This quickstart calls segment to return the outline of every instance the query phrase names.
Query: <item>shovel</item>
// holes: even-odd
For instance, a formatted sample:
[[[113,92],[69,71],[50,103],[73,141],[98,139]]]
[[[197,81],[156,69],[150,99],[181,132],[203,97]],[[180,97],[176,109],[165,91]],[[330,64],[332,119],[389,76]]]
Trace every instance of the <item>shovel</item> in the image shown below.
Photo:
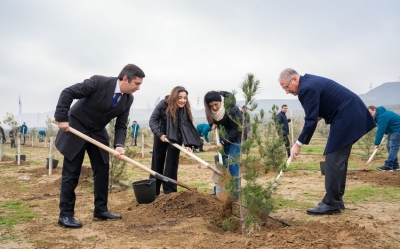
[[[377,152],[379,148],[376,148],[373,152],[369,159],[368,160],[366,164],[367,165],[370,163]],[[381,141],[380,145],[379,146],[384,142],[385,138],[385,136],[384,136]]]
[[[190,187],[173,179],[167,177],[154,171],[139,163],[123,155],[121,155],[121,159],[147,172],[156,178],[163,181],[172,183],[180,186],[185,188],[189,190],[193,190]],[[107,146],[82,133],[71,127],[69,127],[69,132],[70,132],[91,143],[112,154],[115,155],[119,154],[119,153]],[[56,120],[52,120],[53,123],[57,124]]]
[[[208,146],[213,146],[211,144],[206,141],[203,137],[199,137],[206,143],[207,143]]]
[[[184,153],[194,159],[214,172],[212,178],[213,181],[217,183],[221,186],[225,186],[225,183],[229,181],[229,180],[222,178],[228,176],[229,178],[229,175],[225,174],[219,169],[216,167],[211,165],[191,152],[188,152],[187,149],[175,143],[171,143],[167,138],[166,141]]]
[[[220,200],[224,201],[228,198],[228,194],[225,189],[220,184],[216,182],[215,191],[216,197]],[[218,128],[214,130],[215,131],[217,147],[219,147],[221,146],[220,142],[220,138]],[[218,149],[218,159],[219,163],[223,164],[223,161],[221,153],[220,153]]]
[[[272,183],[272,187],[275,187],[277,183],[283,175],[284,174],[284,170],[286,170],[292,161],[291,157],[290,156],[287,160],[286,165],[287,166],[282,169],[281,170],[280,172],[275,179],[273,185]]]

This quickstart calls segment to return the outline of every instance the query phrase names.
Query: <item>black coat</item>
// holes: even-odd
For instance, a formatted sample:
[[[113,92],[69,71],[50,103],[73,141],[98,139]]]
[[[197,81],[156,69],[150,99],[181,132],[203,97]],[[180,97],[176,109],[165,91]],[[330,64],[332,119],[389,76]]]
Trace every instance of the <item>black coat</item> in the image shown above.
[[[150,128],[155,136],[160,137],[165,134],[167,138],[170,142],[181,144],[182,142],[187,147],[200,147],[202,144],[200,137],[197,132],[197,131],[184,108],[179,108],[177,111],[177,121],[175,124],[172,120],[172,117],[166,115],[166,110],[168,106],[168,102],[166,98],[157,105],[152,114],[150,118],[149,124]]]
[[[167,121],[166,114],[166,110],[168,106],[168,102],[167,99],[162,99],[158,104],[153,111],[150,118],[149,122],[149,126],[154,135],[160,138],[161,136],[166,134]]]
[[[214,120],[214,123],[218,125],[218,127],[223,126],[224,128],[227,132],[226,136],[222,138],[230,142],[234,142],[239,143],[241,142],[241,137],[242,133],[237,122],[241,123],[242,125],[242,113],[238,106],[234,104],[232,104],[229,109],[229,115],[225,113],[223,118],[219,121]]]
[[[324,154],[325,155],[345,146],[354,143],[364,135],[376,126],[375,122],[364,103],[359,96],[354,93],[343,86],[332,80],[314,75],[306,74],[300,77],[298,92],[298,98],[304,108],[305,114],[305,123],[301,133],[297,141],[307,145],[310,141],[318,123],[318,117],[322,117],[326,124],[330,124],[330,132]]]
[[[289,129],[288,122],[292,121],[291,120],[287,118],[285,113],[281,111],[281,112],[278,113],[278,123],[282,125],[283,135],[286,136],[289,134]]]
[[[0,125],[0,135],[2,138],[4,142],[6,139],[4,131],[4,130]]]
[[[130,108],[133,102],[133,96],[130,94],[123,94],[120,100],[115,108],[111,108],[111,104],[117,82],[117,77],[93,76],[91,78],[71,86],[63,90],[59,99],[54,116],[56,121],[61,122],[69,122],[69,126],[75,129],[109,147],[109,137],[105,126],[116,116],[114,144],[124,144],[126,136],[127,122]],[[72,160],[85,144],[85,140],[69,132],[65,132],[59,129],[55,143],[57,148],[67,159]],[[109,161],[109,153],[101,149],[102,157],[105,163]],[[74,99],[80,99],[71,107],[70,107]]]

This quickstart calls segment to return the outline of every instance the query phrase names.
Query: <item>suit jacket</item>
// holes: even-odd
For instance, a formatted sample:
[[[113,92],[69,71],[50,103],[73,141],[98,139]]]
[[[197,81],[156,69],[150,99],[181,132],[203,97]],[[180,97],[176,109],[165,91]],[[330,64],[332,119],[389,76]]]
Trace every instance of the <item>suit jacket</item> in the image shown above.
[[[284,136],[288,136],[289,132],[289,128],[288,123],[292,121],[291,120],[289,117],[289,119],[287,118],[285,113],[281,111],[282,112],[279,112],[277,116],[278,116],[278,123],[282,125],[282,129],[283,133]],[[279,131],[278,132],[279,134]]]
[[[92,76],[91,78],[64,89],[60,95],[54,116],[56,121],[61,122],[69,122],[69,126],[98,141],[110,147],[108,134],[105,126],[116,116],[114,145],[119,144],[124,144],[126,136],[127,122],[130,108],[133,102],[133,96],[130,94],[123,94],[115,107],[111,108],[112,99],[118,79],[116,77]],[[72,160],[85,144],[85,140],[69,132],[65,132],[59,129],[55,143],[57,148],[67,159]],[[109,153],[100,148],[104,163],[108,162],[109,158]],[[72,101],[77,98],[79,100],[71,107]]]
[[[375,122],[364,103],[356,94],[334,81],[329,79],[309,74],[301,75],[298,90],[298,98],[304,108],[305,114],[305,123],[301,133],[298,139],[302,144],[308,144],[316,128],[318,121],[318,117],[322,117],[325,120],[326,124],[330,124],[330,131],[324,155],[334,151],[348,144],[352,144],[376,126]]]

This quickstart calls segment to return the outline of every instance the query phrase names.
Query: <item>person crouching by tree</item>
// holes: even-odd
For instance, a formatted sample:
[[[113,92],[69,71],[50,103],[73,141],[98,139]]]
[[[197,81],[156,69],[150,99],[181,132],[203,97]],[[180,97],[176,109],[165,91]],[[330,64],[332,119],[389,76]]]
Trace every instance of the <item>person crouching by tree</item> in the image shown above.
[[[204,139],[204,141],[208,143],[209,145],[209,141],[208,134],[211,130],[211,126],[208,124],[204,123],[202,124],[198,124],[196,128],[198,133],[200,137]],[[204,152],[205,150],[203,148],[203,144],[202,144],[199,149],[199,152]]]
[[[161,101],[158,104],[151,115],[149,123],[150,128],[154,135],[153,151],[152,156],[151,169],[158,173],[177,181],[180,150],[174,147],[172,144],[168,143],[167,139],[172,143],[176,143],[180,145],[183,143],[189,152],[192,152],[192,147],[198,147],[202,144],[199,136],[193,124],[193,118],[189,101],[188,100],[188,92],[183,86],[175,86],[172,90],[169,96],[167,96]],[[156,179],[156,196],[160,194],[161,183],[163,185],[163,194],[168,194],[172,192],[177,192],[177,186],[174,184]],[[149,178],[155,178],[151,174]]]
[[[223,127],[226,132],[225,136],[221,135],[221,143],[224,150],[223,163],[228,169],[232,177],[235,177],[235,189],[238,190],[239,186],[239,163],[241,136],[242,133],[238,124],[242,124],[242,112],[236,104],[235,99],[231,100],[230,96],[233,95],[229,92],[223,91],[210,91],[205,95],[204,100],[205,110],[207,121],[211,125],[213,131],[217,128],[221,129]],[[229,105],[229,110],[225,110],[225,102]],[[236,197],[238,196],[238,191],[232,194]],[[224,98],[228,98],[230,101],[224,101]]]

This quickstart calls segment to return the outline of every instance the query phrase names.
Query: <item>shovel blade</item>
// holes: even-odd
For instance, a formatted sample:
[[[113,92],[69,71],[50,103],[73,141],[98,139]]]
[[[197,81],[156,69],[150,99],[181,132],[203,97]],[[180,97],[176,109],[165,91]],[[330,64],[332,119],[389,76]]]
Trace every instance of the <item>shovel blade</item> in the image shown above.
[[[217,199],[221,200],[219,201],[224,201],[224,202],[228,199],[229,195],[225,188],[221,186],[218,184],[216,184],[216,195]]]
[[[221,186],[225,186],[225,184],[222,180],[221,175],[218,174],[214,172],[212,176],[212,180],[216,183]]]

